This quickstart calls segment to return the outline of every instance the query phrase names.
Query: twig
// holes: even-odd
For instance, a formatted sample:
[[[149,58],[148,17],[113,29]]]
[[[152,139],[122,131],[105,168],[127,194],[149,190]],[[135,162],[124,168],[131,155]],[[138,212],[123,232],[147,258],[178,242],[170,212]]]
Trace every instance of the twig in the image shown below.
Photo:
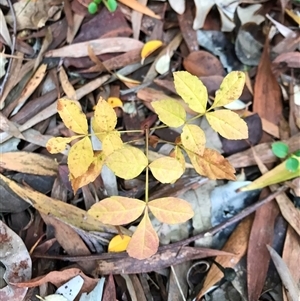
[[[13,33],[12,40],[11,55],[14,55],[15,49],[16,38],[17,30],[17,22],[14,8],[12,4],[11,0],[7,0],[12,14],[13,22]],[[0,87],[0,97],[1,97],[5,87],[6,82],[7,82],[10,71],[12,65],[13,59],[11,58],[8,65],[6,73]]]

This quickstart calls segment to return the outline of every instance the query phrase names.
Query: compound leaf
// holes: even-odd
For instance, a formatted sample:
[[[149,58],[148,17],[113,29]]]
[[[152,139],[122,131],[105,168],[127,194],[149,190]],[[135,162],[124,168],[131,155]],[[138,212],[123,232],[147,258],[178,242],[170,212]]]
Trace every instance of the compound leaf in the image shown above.
[[[86,172],[93,161],[94,159],[94,154],[91,141],[90,141],[89,137],[84,137],[84,138],[74,144],[70,149],[68,156],[68,165],[71,175],[75,178],[76,178],[82,175]]]
[[[112,225],[122,225],[127,224],[137,219],[141,215],[145,208],[145,202],[137,199],[130,198],[118,196],[111,196],[113,197],[106,198],[95,204],[87,212],[94,217],[100,220],[102,223]]]
[[[161,222],[169,224],[177,224],[185,222],[194,216],[194,213],[191,204],[186,201],[179,198],[173,197],[163,197],[165,198],[160,198],[149,202],[148,205],[150,210],[157,219]]]
[[[192,152],[193,152],[199,155],[202,155],[204,151],[205,147],[206,139],[204,131],[198,126],[197,125],[189,124],[185,124],[182,130],[181,137],[181,141],[184,147]]]
[[[100,98],[96,106],[94,114],[94,117],[92,121],[92,127],[95,133],[95,134],[100,133],[107,133],[113,130],[114,130],[115,127],[117,123],[117,117],[115,112],[111,105],[104,100],[104,99]]]
[[[180,178],[183,173],[183,170],[181,164],[177,159],[170,157],[164,157],[154,160],[149,166],[149,167],[153,175],[156,179],[162,183],[171,183],[175,181]]]
[[[239,98],[242,93],[244,87],[245,81],[245,73],[241,71],[232,71],[224,78],[221,84],[219,89],[216,93],[215,99],[213,104],[210,109],[226,105]]]
[[[244,139],[248,139],[248,129],[247,125],[245,121],[239,117],[239,115],[229,110],[217,110],[217,111],[206,113],[206,117],[211,127],[222,136],[225,138],[233,140]]]
[[[120,139],[120,134],[118,131],[114,130],[105,135],[102,141],[102,148],[105,155],[106,156],[108,156],[116,150],[121,149],[123,145],[123,142],[121,138]]]
[[[157,252],[159,244],[159,240],[158,236],[151,223],[148,213],[148,209],[146,208],[144,215],[141,221],[133,235],[128,245],[127,250],[129,256],[140,260],[148,258],[155,254]]]
[[[71,173],[70,179],[72,187],[74,191],[74,194],[80,188],[90,183],[94,182],[101,172],[102,168],[104,164],[104,158],[105,158],[102,152],[98,152],[94,157],[92,162],[85,173],[78,177],[74,178],[72,174]]]
[[[180,163],[183,170],[183,174],[186,168],[186,164],[184,156],[179,146],[176,146],[174,152],[172,156],[173,157]]]
[[[108,248],[108,252],[122,252],[126,250],[129,243],[131,239],[131,237],[126,235],[117,235],[113,237],[109,243]]]
[[[206,108],[208,97],[207,89],[199,79],[195,76],[186,71],[179,71],[174,73],[174,82],[176,91],[189,106],[193,111],[203,114],[206,112]]]
[[[148,164],[148,159],[142,151],[137,148],[128,145],[124,145],[121,149],[116,150],[112,153],[106,158],[106,165],[119,177],[126,179],[132,179],[138,176]]]
[[[76,101],[65,99],[59,99],[57,103],[57,108],[58,112],[66,127],[70,129],[74,132],[78,134],[82,134],[87,135],[88,133],[88,128],[87,119],[85,115],[82,111],[81,107],[78,101]]]
[[[62,152],[67,149],[67,144],[76,139],[80,137],[81,136],[75,135],[77,136],[67,137],[54,137],[48,140],[46,144],[46,147],[49,153],[54,154],[56,154]]]
[[[204,176],[214,180],[215,179],[223,179],[234,180],[236,179],[234,174],[235,170],[231,165],[227,159],[226,159],[219,153],[215,150],[206,148],[202,156],[186,151],[197,173]]]
[[[178,127],[184,124],[184,123],[186,119],[186,113],[184,108],[183,107],[177,100],[173,99],[165,99],[167,100],[163,100],[155,101],[151,102],[152,106],[157,114],[160,120],[167,125],[171,127]]]

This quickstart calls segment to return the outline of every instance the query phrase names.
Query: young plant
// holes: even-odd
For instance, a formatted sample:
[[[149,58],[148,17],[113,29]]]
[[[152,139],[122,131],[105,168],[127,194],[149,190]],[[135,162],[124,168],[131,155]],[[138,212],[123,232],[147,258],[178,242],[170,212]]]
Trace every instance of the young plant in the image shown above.
[[[281,159],[285,159],[284,161],[271,170],[261,176],[250,184],[246,186],[239,189],[241,191],[246,191],[258,189],[261,189],[270,185],[284,182],[300,176],[300,150],[298,150],[292,154],[289,155],[289,147],[286,143],[282,142],[276,142],[272,144],[272,150],[275,156]]]
[[[98,9],[98,6],[101,4],[102,0],[93,0],[88,6],[88,10],[90,14],[94,14],[97,13]],[[110,12],[114,12],[117,8],[117,4],[116,0],[103,0],[103,2],[106,7]]]
[[[102,143],[102,151],[94,151],[92,145],[88,131],[88,122],[78,102],[59,98],[57,108],[60,116],[67,127],[78,135],[70,137],[58,137],[50,139],[47,144],[47,148],[50,153],[58,153],[64,151],[67,144],[75,140],[79,140],[71,146],[68,157],[69,176],[74,192],[91,182],[99,175],[104,164],[108,166],[118,177],[125,179],[131,179],[136,177],[145,170],[146,179],[145,184],[145,200],[116,196],[109,197],[92,206],[88,213],[99,219],[104,223],[117,226],[127,224],[141,218],[136,230],[132,236],[126,249],[130,256],[140,259],[149,257],[156,253],[159,245],[159,239],[151,223],[149,216],[149,211],[161,222],[172,224],[185,222],[193,216],[192,206],[184,200],[174,197],[166,197],[149,201],[148,188],[150,171],[155,178],[162,183],[173,183],[182,176],[185,170],[185,161],[183,151],[186,152],[195,169],[198,173],[211,179],[235,179],[235,170],[221,154],[214,150],[205,147],[206,141],[205,133],[199,126],[189,123],[194,119],[204,115],[214,130],[227,139],[248,139],[248,129],[246,123],[235,113],[229,110],[222,109],[214,110],[235,100],[241,95],[245,80],[244,72],[234,71],[226,76],[216,94],[215,99],[211,107],[207,108],[208,98],[207,89],[198,78],[184,71],[174,72],[174,81],[176,90],[186,104],[198,114],[188,121],[184,107],[180,102],[171,98],[152,102],[153,109],[165,126],[176,127],[183,126],[180,137],[174,144],[174,152],[169,156],[157,159],[149,163],[148,156],[149,130],[155,130],[155,128],[140,130],[136,132],[145,132],[145,152],[122,141],[120,132],[116,131],[117,117],[115,111],[105,100],[101,99],[97,103],[91,124],[94,134]]]

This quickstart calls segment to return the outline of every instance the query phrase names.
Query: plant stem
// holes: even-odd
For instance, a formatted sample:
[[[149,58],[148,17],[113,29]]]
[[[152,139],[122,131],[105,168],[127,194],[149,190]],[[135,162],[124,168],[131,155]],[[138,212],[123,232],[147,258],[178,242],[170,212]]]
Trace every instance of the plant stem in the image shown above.
[[[145,202],[147,205],[149,198],[149,167],[147,164],[146,171],[145,188]],[[148,127],[146,127],[145,132],[145,153],[148,160],[149,154],[149,149],[148,151],[149,143],[149,131]]]

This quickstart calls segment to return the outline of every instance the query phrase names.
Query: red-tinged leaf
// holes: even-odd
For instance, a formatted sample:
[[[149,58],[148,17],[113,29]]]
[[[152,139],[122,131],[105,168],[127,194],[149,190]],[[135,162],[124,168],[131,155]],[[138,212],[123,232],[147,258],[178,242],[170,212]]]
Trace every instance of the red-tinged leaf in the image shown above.
[[[94,154],[91,141],[90,141],[89,137],[84,137],[84,138],[74,144],[71,148],[68,155],[68,165],[70,172],[74,178],[80,177],[82,175],[86,172],[93,161],[94,159]]]
[[[270,260],[270,255],[266,247],[268,245],[272,245],[274,233],[274,228],[275,220],[279,212],[276,203],[272,201],[257,209],[255,215],[250,235],[247,256],[247,274],[248,296],[248,300],[258,300],[262,292],[266,278]],[[260,198],[266,197],[270,190],[266,189],[261,192]]]
[[[105,224],[116,225],[120,225],[127,224],[137,219],[141,215],[145,208],[145,202],[136,199],[118,196],[112,196],[112,197],[104,199],[97,203],[92,206],[88,211],[89,214],[98,219]]]
[[[82,134],[87,135],[88,133],[88,128],[87,119],[85,115],[82,111],[81,107],[78,101],[76,101],[65,99],[59,99],[57,103],[57,109],[59,114],[67,128],[71,129],[74,132],[78,134]]]
[[[104,164],[104,157],[101,151],[99,154],[95,155],[93,161],[86,172],[82,175],[76,178],[74,178],[71,174],[70,178],[71,184],[74,191],[74,193],[76,193],[78,189],[90,183],[94,182],[96,178],[100,175],[102,168]]]
[[[141,260],[148,258],[155,254],[157,252],[159,244],[159,239],[157,234],[152,225],[149,217],[147,208],[146,208],[143,219],[141,221],[133,235],[127,249],[128,254],[132,257]]]
[[[206,148],[202,157],[194,153],[187,151],[187,153],[196,172],[211,179],[225,179],[234,180],[236,179],[234,174],[235,170],[230,164],[228,160],[226,159],[219,153],[215,150]]]
[[[194,213],[191,204],[186,201],[179,198],[173,197],[167,197],[163,198],[159,198],[149,202],[148,205],[150,210],[157,219],[161,222],[169,224],[177,224],[185,222],[194,216]]]
[[[114,275],[110,274],[107,280],[104,290],[103,297],[102,301],[115,301],[116,299],[116,290],[113,276]]]
[[[224,267],[229,267],[233,268],[240,260],[245,254],[247,250],[249,236],[251,228],[252,222],[252,217],[248,217],[240,223],[231,235],[224,246],[222,251],[232,253],[237,255],[233,256],[217,256],[214,260]],[[223,272],[215,265],[213,264],[210,269],[208,273],[202,288],[198,294],[195,300],[200,300],[207,290],[213,286],[223,278],[224,276]]]

